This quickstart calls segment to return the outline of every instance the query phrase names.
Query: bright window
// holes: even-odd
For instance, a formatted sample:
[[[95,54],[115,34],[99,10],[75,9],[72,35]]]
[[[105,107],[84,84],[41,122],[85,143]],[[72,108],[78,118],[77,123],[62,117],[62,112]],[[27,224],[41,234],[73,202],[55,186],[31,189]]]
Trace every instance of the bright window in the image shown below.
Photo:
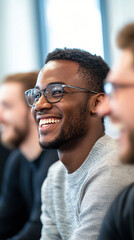
[[[47,41],[48,51],[52,51],[56,48],[70,47],[71,48],[80,48],[88,51],[94,54],[101,55],[103,58],[103,46],[102,35],[101,16],[100,11],[97,0],[47,0],[45,4],[44,10],[46,14],[45,13],[45,18],[47,29]]]

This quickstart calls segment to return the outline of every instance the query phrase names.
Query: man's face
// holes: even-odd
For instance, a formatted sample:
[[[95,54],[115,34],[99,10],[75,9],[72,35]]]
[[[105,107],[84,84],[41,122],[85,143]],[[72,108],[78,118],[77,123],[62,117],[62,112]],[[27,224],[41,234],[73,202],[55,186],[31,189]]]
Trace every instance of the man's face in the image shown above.
[[[29,111],[26,105],[25,98],[24,100],[21,84],[13,82],[9,83],[5,83],[0,86],[0,122],[1,140],[4,145],[15,148],[19,147],[26,138],[28,136],[29,130],[29,124],[30,124],[28,120]]]
[[[134,116],[134,88],[133,86],[127,87],[123,87],[123,88],[119,86],[111,93],[111,95],[106,97],[103,103],[99,106],[98,110],[98,114],[103,117],[107,115],[110,116],[111,119],[116,125],[121,126],[120,129],[120,135],[119,139],[120,149],[120,155],[123,162],[130,162],[134,161],[134,152],[133,148],[134,144],[134,120],[133,122]],[[118,84],[134,84],[134,61],[133,54],[129,51],[131,50],[123,50],[122,53],[118,67],[112,71],[108,74],[106,82],[108,82]]]
[[[64,89],[63,97],[60,102],[54,103],[52,104],[47,102],[43,94],[36,104],[32,109],[33,115],[37,124],[39,134],[40,144],[43,147],[50,148],[54,148],[58,149],[68,143],[71,148],[75,144],[76,144],[79,139],[85,137],[86,134],[88,134],[90,122],[90,115],[88,107],[88,93],[76,89],[68,88]],[[40,73],[37,82],[36,86],[41,90],[46,88],[49,84],[54,83],[61,83],[67,85],[71,85],[85,88],[87,87],[84,81],[81,80],[78,73],[78,67],[77,63],[69,61],[54,60],[47,63]],[[73,145],[71,143],[73,139]]]

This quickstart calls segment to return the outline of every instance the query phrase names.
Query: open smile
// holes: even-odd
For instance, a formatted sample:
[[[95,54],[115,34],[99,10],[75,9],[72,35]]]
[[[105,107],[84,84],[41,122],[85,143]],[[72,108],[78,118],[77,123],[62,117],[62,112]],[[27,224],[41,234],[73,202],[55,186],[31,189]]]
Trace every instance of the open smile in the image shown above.
[[[58,125],[61,120],[62,119],[56,118],[47,118],[43,119],[40,119],[39,124],[39,131],[42,132],[43,132],[49,129],[50,130],[51,128],[51,131],[53,127],[54,128]]]
[[[43,127],[47,126],[51,124],[54,124],[60,121],[60,119],[50,118],[48,119],[41,119],[39,123],[39,127]]]

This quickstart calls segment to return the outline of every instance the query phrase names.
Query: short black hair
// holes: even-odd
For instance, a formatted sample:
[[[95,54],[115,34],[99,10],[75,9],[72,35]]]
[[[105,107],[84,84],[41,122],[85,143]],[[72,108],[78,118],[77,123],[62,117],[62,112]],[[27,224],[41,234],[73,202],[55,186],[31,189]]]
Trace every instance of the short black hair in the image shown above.
[[[58,48],[56,49],[47,55],[45,62],[45,64],[52,60],[67,60],[72,61],[78,63],[78,71],[81,77],[87,81],[89,88],[95,91],[100,92],[104,92],[103,87],[103,82],[106,77],[109,70],[109,66],[108,65],[100,56],[94,55],[84,50],[79,49],[75,48],[64,48],[62,49]]]

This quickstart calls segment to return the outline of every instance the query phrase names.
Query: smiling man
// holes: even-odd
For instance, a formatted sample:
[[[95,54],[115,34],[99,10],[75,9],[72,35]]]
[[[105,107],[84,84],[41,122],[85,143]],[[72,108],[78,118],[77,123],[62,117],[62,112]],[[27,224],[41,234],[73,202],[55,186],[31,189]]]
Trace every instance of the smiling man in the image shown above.
[[[44,148],[53,148],[58,150],[60,161],[55,164],[51,167],[47,178],[42,187],[42,214],[41,218],[43,224],[41,240],[79,240],[84,239],[93,240],[97,239],[98,234],[102,220],[109,205],[116,195],[127,185],[132,182],[134,171],[131,167],[121,165],[118,160],[117,153],[117,143],[112,139],[104,134],[104,128],[102,119],[96,115],[96,111],[98,104],[100,104],[104,97],[103,88],[103,80],[106,76],[109,70],[107,65],[102,58],[79,49],[57,49],[47,56],[45,65],[39,74],[35,88],[30,90],[25,93],[28,104],[32,107],[32,112],[38,128],[40,145]]]
[[[118,34],[117,41],[118,45],[121,50],[121,54],[120,59],[116,68],[111,71],[108,75],[104,87],[105,91],[107,95],[104,102],[99,106],[98,111],[99,115],[103,117],[109,115],[111,119],[116,125],[120,126],[120,135],[119,139],[120,147],[120,158],[123,163],[134,163],[134,23],[125,26]],[[134,184],[131,184],[119,195],[112,205],[107,214],[104,220],[101,231],[100,235],[99,240],[130,240],[134,239]],[[130,165],[133,169],[134,166]],[[124,178],[124,176],[121,177]]]

